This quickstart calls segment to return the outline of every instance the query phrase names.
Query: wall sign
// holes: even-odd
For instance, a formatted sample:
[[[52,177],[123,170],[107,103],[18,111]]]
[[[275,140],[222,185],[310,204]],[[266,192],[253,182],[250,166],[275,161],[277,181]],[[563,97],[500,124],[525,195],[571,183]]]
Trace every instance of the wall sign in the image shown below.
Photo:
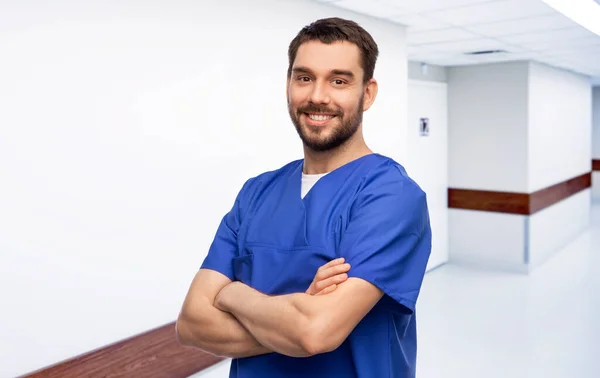
[[[420,136],[428,136],[429,134],[429,119],[427,118],[420,118],[420,124],[419,126]]]

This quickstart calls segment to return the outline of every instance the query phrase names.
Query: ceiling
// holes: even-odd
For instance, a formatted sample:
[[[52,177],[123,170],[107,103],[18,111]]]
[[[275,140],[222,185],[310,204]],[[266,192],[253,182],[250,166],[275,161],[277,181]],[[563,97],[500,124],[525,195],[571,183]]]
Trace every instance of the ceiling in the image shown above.
[[[407,26],[408,60],[443,66],[450,66],[521,60],[532,60],[589,76],[593,84],[600,84],[600,36],[591,32],[555,10],[540,0],[315,0],[317,1]],[[501,51],[496,53],[471,55],[483,51]]]

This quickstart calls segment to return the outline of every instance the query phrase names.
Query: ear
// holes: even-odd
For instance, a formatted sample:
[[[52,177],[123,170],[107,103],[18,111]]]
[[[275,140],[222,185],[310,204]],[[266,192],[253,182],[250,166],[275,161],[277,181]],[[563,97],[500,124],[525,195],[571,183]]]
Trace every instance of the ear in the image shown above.
[[[366,85],[364,91],[363,110],[366,111],[369,109],[374,102],[378,92],[378,85],[377,81],[373,78],[369,80],[369,81]]]

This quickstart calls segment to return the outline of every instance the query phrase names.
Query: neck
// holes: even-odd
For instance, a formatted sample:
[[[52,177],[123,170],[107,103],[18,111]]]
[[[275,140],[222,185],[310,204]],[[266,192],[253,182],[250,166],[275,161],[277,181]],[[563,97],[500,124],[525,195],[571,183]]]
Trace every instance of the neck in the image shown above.
[[[322,152],[314,151],[304,146],[304,162],[303,173],[308,174],[320,174],[330,172],[350,162],[362,157],[373,153],[366,144],[361,134],[357,133],[354,138],[352,138],[344,144],[336,149]]]

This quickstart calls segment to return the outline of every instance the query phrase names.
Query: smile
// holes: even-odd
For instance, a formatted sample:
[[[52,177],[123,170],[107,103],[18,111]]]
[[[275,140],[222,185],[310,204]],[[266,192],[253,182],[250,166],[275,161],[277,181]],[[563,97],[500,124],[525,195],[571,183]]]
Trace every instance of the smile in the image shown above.
[[[331,119],[335,117],[336,116],[331,115],[313,114],[308,114],[308,116],[311,120],[318,121],[326,121]]]

